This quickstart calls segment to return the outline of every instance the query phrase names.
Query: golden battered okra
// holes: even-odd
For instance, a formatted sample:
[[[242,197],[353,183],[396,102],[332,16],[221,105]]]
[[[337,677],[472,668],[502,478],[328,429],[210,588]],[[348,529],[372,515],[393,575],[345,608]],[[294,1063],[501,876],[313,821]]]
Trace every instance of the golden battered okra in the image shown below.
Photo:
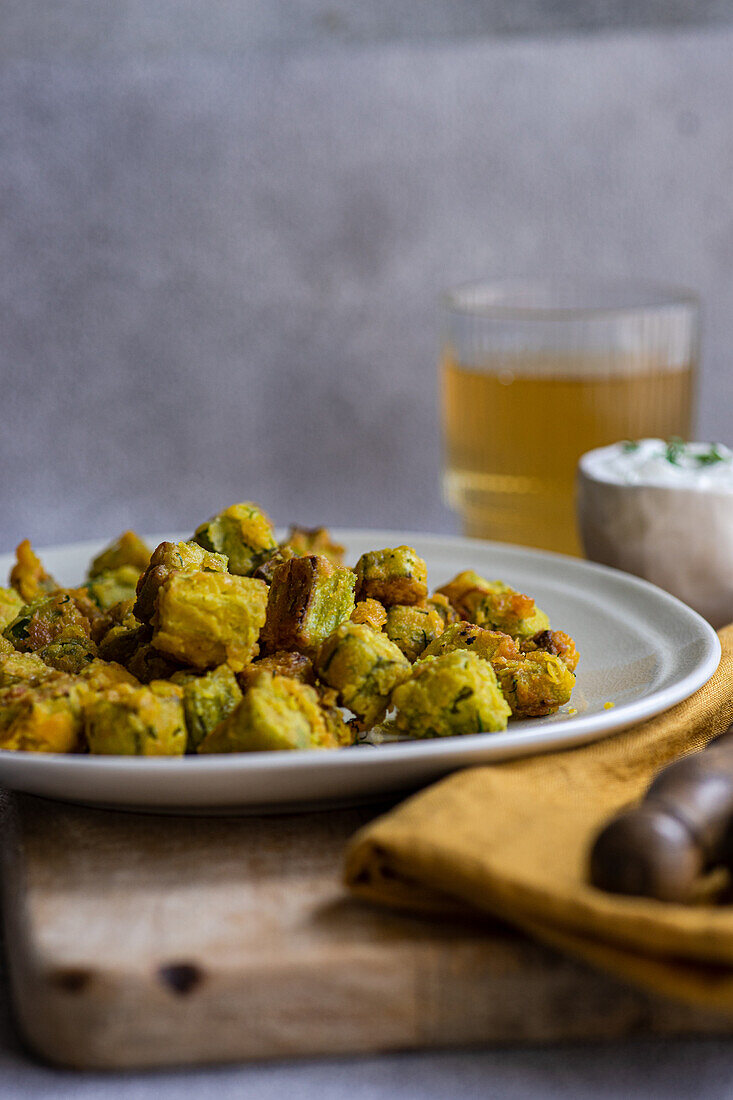
[[[223,555],[206,551],[195,542],[182,542],[176,543],[165,541],[155,549],[145,570],[141,575],[137,584],[137,598],[132,612],[140,622],[149,622],[154,614],[159,590],[174,573],[194,573],[198,572],[227,574],[228,570],[227,560]]]
[[[359,559],[354,569],[357,579],[356,600],[375,599],[387,607],[396,604],[413,604],[424,600],[427,595],[427,565],[412,547],[404,545],[398,547],[366,552]]]
[[[184,751],[219,752],[338,747],[352,744],[356,733],[388,718],[385,727],[406,738],[445,736],[503,729],[510,711],[519,719],[550,714],[570,698],[578,656],[572,637],[551,629],[532,599],[504,584],[465,570],[428,598],[426,564],[409,545],[363,553],[353,571],[341,565],[343,550],[324,528],[293,528],[278,546],[268,517],[254,504],[235,504],[198,527],[192,541],[161,543],[152,554],[136,533],[127,531],[95,557],[80,588],[60,588],[26,541],[19,545],[10,588],[0,590],[0,748],[133,755],[181,755]]]
[[[399,648],[384,635],[365,625],[348,622],[341,625],[324,643],[316,661],[316,669],[321,680],[336,690],[342,705],[352,711],[364,726],[370,726],[382,718],[388,706],[392,690],[409,675],[411,665]]]
[[[0,588],[0,632],[18,616],[24,605],[24,601],[13,588]]]
[[[445,596],[463,620],[508,634],[515,638],[528,638],[540,631],[549,629],[549,620],[546,614],[537,608],[533,599],[517,591],[501,581],[488,581],[473,571],[468,570],[458,574],[452,581],[438,589],[438,593]]]
[[[257,505],[249,501],[231,506],[199,526],[194,533],[194,541],[206,550],[224,555],[228,560],[230,572],[235,575],[249,576],[271,556],[277,545],[273,528],[269,519]]]
[[[255,655],[260,632],[265,623],[267,604],[267,588],[264,582],[256,579],[215,572],[174,572],[168,578],[157,592],[152,643],[155,648],[181,662],[201,670],[228,662],[235,671],[242,669]]]
[[[91,637],[91,622],[79,609],[77,603],[69,592],[59,589],[54,593],[23,607],[17,616],[5,627],[4,636],[19,652],[35,652],[48,664],[64,672],[76,673],[97,655],[97,648]]]
[[[516,718],[542,717],[553,713],[570,700],[576,678],[561,658],[555,655],[540,650],[521,657],[517,660],[496,661],[493,665],[504,696],[511,708],[512,715]]]
[[[440,636],[430,643],[423,653],[423,657],[436,656],[457,650],[470,650],[483,659],[491,661],[498,657],[503,658],[519,658],[520,654],[515,642],[509,635],[465,622],[457,622],[447,627]]]
[[[315,689],[294,679],[262,673],[248,689],[241,702],[232,712],[200,745],[199,753],[237,752],[331,748],[339,747],[338,732],[333,723],[327,720]]]
[[[242,692],[234,674],[228,665],[224,664],[203,675],[184,673],[174,674],[173,681],[183,688],[183,704],[189,751],[196,751],[205,738],[231,713],[242,700]]]
[[[368,599],[357,602],[353,611],[350,617],[352,622],[361,623],[368,626],[377,631],[381,631],[387,622],[387,613],[383,605],[373,598]]]
[[[351,570],[335,565],[324,557],[311,555],[292,559],[277,567],[273,575],[268,597],[266,622],[262,634],[262,643],[268,653],[280,650],[297,649],[309,655],[316,653],[321,644],[341,622],[348,619],[354,609],[355,576]]]
[[[307,528],[294,525],[290,527],[287,538],[280,544],[280,548],[290,552],[295,556],[307,556],[314,555],[325,557],[335,565],[342,565],[345,550],[343,546],[333,541],[329,532],[325,527]]]
[[[410,605],[399,604],[393,605],[388,609],[385,630],[387,637],[394,642],[406,657],[413,663],[430,644],[444,632],[444,621],[438,611],[426,603]]]
[[[147,545],[134,531],[128,530],[111,543],[91,561],[88,572],[88,579],[93,579],[116,571],[123,568],[128,568],[134,571],[136,578],[147,567],[151,556],[151,550]]]
[[[179,686],[165,681],[154,681],[145,687],[122,683],[104,690],[87,702],[84,708],[84,725],[87,742],[92,753],[105,755],[174,756],[183,755],[186,747],[186,732],[182,700],[183,691]]]
[[[103,611],[107,611],[121,602],[135,598],[140,571],[131,565],[121,565],[114,569],[99,573],[87,581],[83,587],[95,604]]]
[[[0,749],[40,752],[67,753],[79,751],[83,746],[82,698],[77,678],[54,671],[51,675],[36,682],[20,682],[0,690]]]
[[[396,713],[392,725],[397,732],[412,738],[426,738],[505,730],[510,711],[491,665],[473,653],[459,649],[440,656],[419,661],[413,668],[410,678],[393,691],[392,700]]]

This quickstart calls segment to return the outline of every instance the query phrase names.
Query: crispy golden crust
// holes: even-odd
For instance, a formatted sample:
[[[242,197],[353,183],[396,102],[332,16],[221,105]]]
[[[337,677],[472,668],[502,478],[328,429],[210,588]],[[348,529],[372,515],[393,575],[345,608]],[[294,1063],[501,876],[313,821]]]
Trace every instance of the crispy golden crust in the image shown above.
[[[10,573],[10,584],[19,594],[26,604],[35,601],[58,587],[52,576],[47,573],[42,563],[33,551],[29,539],[24,539],[16,549],[16,556],[17,560]]]
[[[512,715],[517,719],[546,716],[555,712],[570,699],[575,680],[574,676],[560,657],[539,650],[515,660],[497,660],[492,663],[504,695],[511,708]]]
[[[580,658],[573,638],[563,631],[542,630],[520,644],[521,653],[527,654],[539,651],[543,651],[561,658],[570,672],[575,672]]]
[[[423,656],[439,656],[444,653],[460,650],[470,650],[483,659],[491,662],[496,659],[519,659],[520,652],[511,636],[499,631],[494,631],[465,622],[458,622],[447,627],[440,636],[430,643],[424,651]]]
[[[357,581],[356,600],[376,599],[387,607],[397,604],[413,604],[423,601],[427,595],[427,565],[412,547],[404,545],[399,547],[367,552],[361,556],[355,567]]]
[[[266,623],[261,636],[262,649],[267,653],[295,649],[312,655],[340,623],[349,618],[353,610],[355,579],[351,570],[333,564],[325,558],[312,555],[288,560],[275,570],[269,592]]]
[[[80,751],[84,747],[81,693],[76,678],[57,672],[37,682],[17,683],[0,691],[0,748],[8,750],[67,753]]]
[[[203,741],[199,748],[200,753],[261,751],[334,748],[339,746],[337,727],[326,716],[320,704],[318,695],[313,688],[294,679],[262,673],[258,676],[234,711]]]
[[[263,672],[273,675],[288,677],[311,685],[315,685],[315,673],[311,659],[305,655],[296,651],[278,651],[270,656],[258,659],[243,669],[238,675],[239,682],[244,690]]]
[[[158,592],[153,622],[153,644],[156,649],[185,665],[202,670],[228,662],[236,673],[256,656],[258,636],[264,624],[267,604],[267,587],[261,580],[215,572],[173,572]]]
[[[0,588],[0,632],[15,619],[25,604],[19,594],[12,588]]]
[[[145,572],[141,574],[136,589],[137,599],[133,609],[136,617],[143,622],[150,622],[155,611],[158,594],[161,588],[174,573],[212,572],[219,573],[227,573],[227,559],[220,554],[207,551],[194,542],[162,542],[154,551]]]
[[[533,599],[512,589],[501,582],[492,582],[492,591],[483,596],[474,606],[471,620],[480,625],[503,631],[515,637],[525,638],[549,626],[547,616],[537,608]]]
[[[223,555],[228,559],[230,573],[240,576],[251,576],[259,566],[271,556],[277,545],[272,525],[269,519],[259,506],[251,502],[243,502],[231,506],[202,524],[196,529],[194,540],[206,550]]]
[[[510,711],[497,682],[497,678],[490,664],[471,652],[456,650],[417,662],[409,679],[395,689],[392,696],[392,702],[397,711],[393,724],[398,732],[413,738],[439,737],[505,730]]]
[[[254,577],[262,580],[270,586],[273,576],[277,567],[285,562],[290,560],[297,555],[286,546],[281,546],[265,561],[257,568],[253,574]]]
[[[294,555],[300,556],[317,555],[326,558],[336,565],[342,565],[345,551],[344,547],[333,540],[328,529],[323,527],[309,528],[294,525],[290,527],[288,536],[281,545],[281,549],[289,551]]]
[[[92,753],[107,755],[142,755],[147,756],[182,755],[186,747],[186,732],[182,700],[183,692],[179,686],[167,682],[155,681],[144,687],[121,683],[102,691],[86,703],[84,715],[86,737]]]
[[[389,704],[389,700],[392,690],[409,675],[410,665],[400,649],[383,634],[361,624],[348,622],[342,624],[324,643],[317,658],[316,667],[321,680],[337,691],[339,703],[354,713],[364,726],[370,726],[382,718]]]
[[[406,657],[413,663],[430,644],[444,632],[444,620],[435,608],[425,603],[409,605],[394,605],[389,608],[385,630],[388,638],[397,645]]]
[[[459,573],[449,582],[436,590],[435,595],[445,597],[460,621],[471,621],[472,612],[475,605],[490,589],[489,582],[472,570],[467,570]]]
[[[90,564],[87,577],[91,579],[124,567],[130,567],[137,577],[147,566],[151,556],[151,550],[143,540],[132,530],[127,530],[95,557]]]
[[[458,613],[452,606],[450,602],[446,596],[440,592],[436,592],[426,600],[427,605],[433,608],[441,617],[446,627],[461,620]]]
[[[381,631],[387,622],[387,612],[382,604],[378,601],[372,598],[368,598],[357,603],[350,617],[352,622],[359,623],[366,625],[377,631]]]
[[[91,634],[91,624],[89,618],[80,611],[77,603],[70,593],[64,590],[58,591],[24,607],[12,622],[5,628],[4,635],[20,652],[30,652],[39,651],[54,643],[82,639],[92,647]]]

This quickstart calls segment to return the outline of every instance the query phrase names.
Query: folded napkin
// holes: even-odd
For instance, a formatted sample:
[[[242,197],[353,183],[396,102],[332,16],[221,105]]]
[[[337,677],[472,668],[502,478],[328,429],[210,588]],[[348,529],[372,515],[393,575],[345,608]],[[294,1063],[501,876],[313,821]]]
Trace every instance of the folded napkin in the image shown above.
[[[609,817],[640,798],[657,770],[673,760],[700,749],[733,722],[733,624],[719,632],[723,653],[717,673],[691,698],[662,715],[628,731],[582,748],[459,772],[420,793],[362,829],[351,841],[345,863],[346,884],[359,897],[392,906],[436,912],[478,909],[523,929],[533,936],[641,986],[703,1006],[733,1012],[733,905],[680,905],[608,894],[588,884],[588,857],[593,838]]]

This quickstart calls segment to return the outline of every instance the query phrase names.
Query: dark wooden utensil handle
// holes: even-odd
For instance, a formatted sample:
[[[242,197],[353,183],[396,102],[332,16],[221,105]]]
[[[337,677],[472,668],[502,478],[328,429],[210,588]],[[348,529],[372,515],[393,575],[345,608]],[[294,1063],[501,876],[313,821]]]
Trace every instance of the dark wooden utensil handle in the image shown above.
[[[701,875],[727,857],[733,819],[733,729],[732,725],[725,733],[700,752],[675,762],[659,772],[638,805],[622,812],[606,824],[595,840],[590,854],[590,878],[593,885],[610,892],[648,897],[673,902],[690,901]]]

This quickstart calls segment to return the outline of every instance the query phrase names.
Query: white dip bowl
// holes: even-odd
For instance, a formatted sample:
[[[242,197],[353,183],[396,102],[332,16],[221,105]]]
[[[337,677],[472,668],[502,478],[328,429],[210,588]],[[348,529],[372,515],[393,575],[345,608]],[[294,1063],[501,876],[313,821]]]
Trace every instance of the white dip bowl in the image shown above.
[[[667,443],[649,438],[635,443],[618,443],[585,453],[579,461],[577,480],[577,505],[579,530],[587,558],[638,575],[669,591],[702,614],[716,628],[733,621],[733,452],[721,445]]]

